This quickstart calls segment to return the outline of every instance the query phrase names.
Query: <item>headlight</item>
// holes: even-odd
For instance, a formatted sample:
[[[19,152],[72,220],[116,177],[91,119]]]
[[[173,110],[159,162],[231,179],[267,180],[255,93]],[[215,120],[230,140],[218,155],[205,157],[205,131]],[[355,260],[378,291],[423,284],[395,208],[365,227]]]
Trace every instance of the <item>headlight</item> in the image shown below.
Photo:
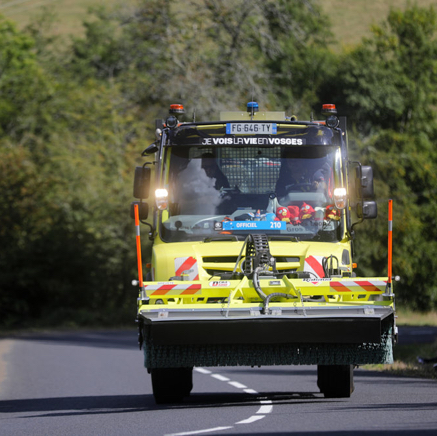
[[[155,198],[157,207],[159,210],[163,210],[167,209],[168,203],[168,191],[165,189],[156,189],[155,192]]]
[[[334,199],[336,208],[341,210],[342,208],[343,210],[346,206],[346,189],[344,188],[336,188],[334,191]]]

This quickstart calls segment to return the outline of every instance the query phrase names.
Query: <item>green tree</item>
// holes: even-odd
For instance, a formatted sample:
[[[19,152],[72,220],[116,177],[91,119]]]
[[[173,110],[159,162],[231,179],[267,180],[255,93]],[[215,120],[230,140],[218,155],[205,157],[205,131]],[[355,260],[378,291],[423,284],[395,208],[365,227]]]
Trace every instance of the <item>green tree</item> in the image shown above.
[[[0,138],[0,213],[2,217],[0,265],[0,324],[4,326],[29,325],[36,322],[72,324],[77,323],[111,324],[134,319],[132,300],[136,293],[130,284],[135,272],[135,254],[131,220],[128,213],[131,196],[132,169],[139,150],[146,147],[142,139],[150,135],[137,108],[123,98],[118,86],[110,81],[98,82],[94,79],[73,80],[71,74],[46,65],[49,59],[43,47],[37,49],[32,38],[9,24],[3,28],[5,37],[0,42],[0,50],[3,69],[1,79],[10,78],[18,71],[23,86],[8,89],[12,111],[1,110],[4,129]],[[0,86],[13,83],[3,80]],[[36,124],[25,123],[29,119]],[[57,90],[54,94],[46,91]]]
[[[44,76],[43,72],[39,65],[33,52],[34,40],[18,30],[14,24],[0,16],[0,136],[9,135],[19,140],[25,134],[38,133],[46,115],[45,108],[46,102],[50,100],[53,90],[49,83]]]
[[[359,47],[340,57],[335,73],[321,89],[321,95],[338,103],[340,112],[348,115],[355,134],[351,145],[357,157],[365,163],[373,166],[378,183],[378,198],[382,218],[386,217],[386,206],[388,198],[393,198],[395,211],[394,220],[395,247],[394,254],[394,272],[403,278],[397,286],[398,301],[415,308],[428,309],[437,307],[437,287],[430,279],[430,275],[437,267],[435,243],[437,235],[435,198],[437,177],[437,155],[434,145],[437,139],[437,15],[433,7],[425,8],[410,6],[405,11],[391,10],[386,22],[373,28],[373,37],[364,40]],[[370,274],[386,274],[386,255],[387,235],[385,221],[381,219],[358,228],[357,244],[360,248],[360,263],[364,272]],[[370,241],[367,234],[378,235]]]
[[[413,6],[403,12],[399,10],[391,10],[386,21],[382,25],[372,27],[373,37],[365,39],[356,49],[339,57],[336,71],[326,82],[321,91],[323,98],[333,98],[337,100],[343,113],[347,113],[362,134],[367,135],[378,129],[391,129],[402,133],[414,131],[435,135],[435,107],[437,100],[437,44],[436,37],[437,15],[434,7],[424,8]]]
[[[330,37],[327,22],[314,1],[268,0],[207,0],[181,8],[181,3],[174,0],[142,0],[130,14],[120,11],[116,13],[101,9],[96,12],[96,19],[86,24],[86,37],[74,41],[71,67],[82,77],[112,78],[122,85],[124,96],[135,104],[144,105],[158,113],[161,107],[179,100],[205,117],[210,117],[222,109],[234,109],[253,97],[265,105],[299,108],[303,99],[314,98],[315,89],[328,68],[330,56],[327,47]]]

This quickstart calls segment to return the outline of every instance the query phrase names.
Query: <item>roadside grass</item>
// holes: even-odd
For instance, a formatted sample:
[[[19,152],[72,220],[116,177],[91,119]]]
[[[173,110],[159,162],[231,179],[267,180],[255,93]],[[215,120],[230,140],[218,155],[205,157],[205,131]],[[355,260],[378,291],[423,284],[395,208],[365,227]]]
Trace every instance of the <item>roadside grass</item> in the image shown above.
[[[374,365],[363,365],[362,368],[375,371],[380,371],[403,376],[434,379],[437,380],[437,368],[433,368],[434,363],[420,364],[417,357],[428,358],[437,357],[437,337],[434,343],[422,344],[395,345],[394,350],[394,363],[390,365],[386,364]],[[397,312],[397,325],[402,326],[437,326],[437,312],[420,313],[400,308]]]
[[[437,311],[433,311],[424,313],[420,312],[415,312],[408,309],[398,308],[396,310],[397,317],[396,325],[413,326],[437,326]]]

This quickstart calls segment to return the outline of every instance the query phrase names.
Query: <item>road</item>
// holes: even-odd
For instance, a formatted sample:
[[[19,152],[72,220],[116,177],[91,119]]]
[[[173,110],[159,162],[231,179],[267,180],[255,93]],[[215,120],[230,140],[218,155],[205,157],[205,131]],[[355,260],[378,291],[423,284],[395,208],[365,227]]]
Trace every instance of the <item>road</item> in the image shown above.
[[[437,435],[437,383],[431,380],[396,377],[359,369],[355,371],[355,391],[350,399],[325,399],[316,388],[316,368],[311,366],[250,368],[242,367],[218,368],[197,368],[194,372],[194,387],[191,397],[181,405],[158,406],[154,403],[149,375],[143,367],[142,354],[136,347],[136,333],[132,331],[58,333],[36,334],[0,340],[0,435],[7,435],[144,435],[148,436],[177,435],[319,435],[372,435],[393,436],[422,435]]]

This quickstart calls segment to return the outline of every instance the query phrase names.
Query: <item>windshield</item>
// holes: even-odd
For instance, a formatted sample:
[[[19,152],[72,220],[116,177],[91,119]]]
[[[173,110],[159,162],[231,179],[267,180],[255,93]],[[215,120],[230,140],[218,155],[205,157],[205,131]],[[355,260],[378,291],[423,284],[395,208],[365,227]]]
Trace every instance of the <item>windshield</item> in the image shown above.
[[[333,188],[341,186],[340,152],[337,146],[273,147],[260,148],[254,147],[233,147],[175,146],[166,148],[164,159],[164,185],[169,193],[168,210],[162,212],[160,229],[162,239],[168,242],[228,238],[243,239],[250,233],[263,233],[272,238],[292,237],[299,240],[337,241],[341,239],[341,213],[334,208]]]

